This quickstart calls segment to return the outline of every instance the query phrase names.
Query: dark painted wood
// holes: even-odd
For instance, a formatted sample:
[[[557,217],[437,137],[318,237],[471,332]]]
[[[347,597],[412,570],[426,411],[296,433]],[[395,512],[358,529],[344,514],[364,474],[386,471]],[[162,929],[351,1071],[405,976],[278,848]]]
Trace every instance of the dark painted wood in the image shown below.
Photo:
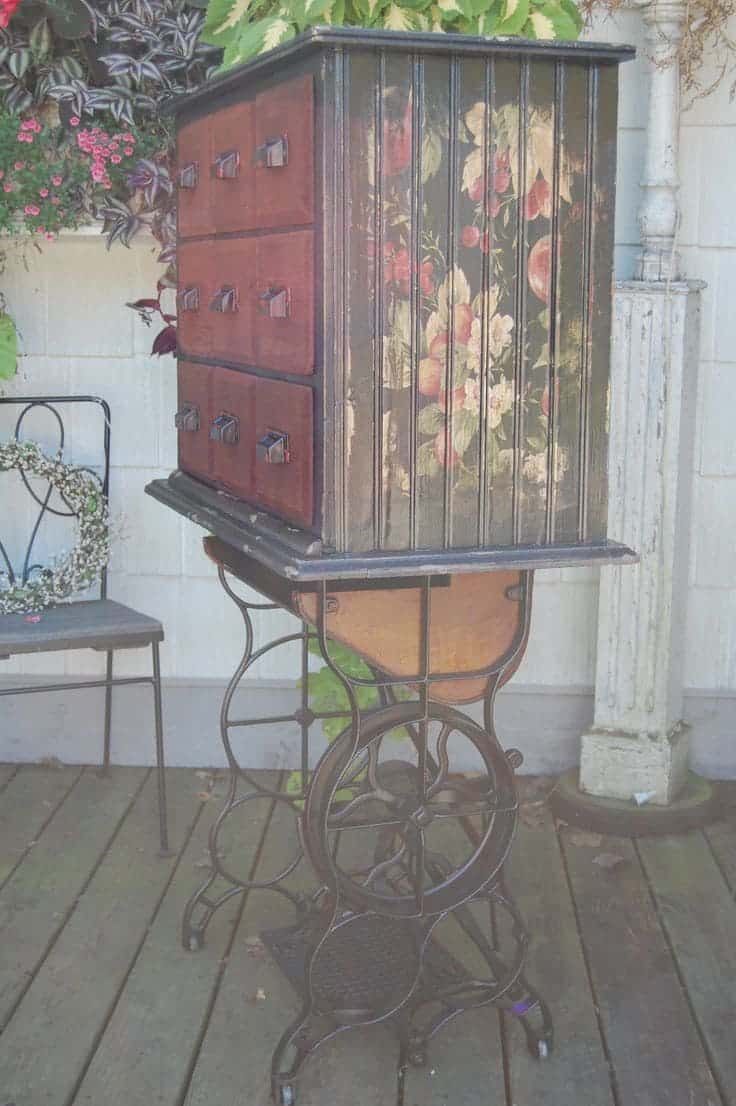
[[[105,1030],[85,1077],[75,1097],[73,1106],[129,1106],[133,1103],[172,1105],[180,1102],[188,1081],[190,1069],[209,1019],[209,1004],[216,990],[225,962],[232,927],[242,904],[236,897],[216,914],[208,931],[205,947],[196,953],[183,950],[180,938],[181,917],[187,900],[206,877],[207,835],[221,803],[221,784],[207,801],[205,812],[198,822],[177,867],[176,872]],[[240,823],[241,835],[236,845],[247,871],[257,851],[265,826],[271,803],[260,801]]]
[[[676,974],[675,967],[632,842],[618,837],[598,837],[571,829],[562,835],[576,905],[620,1102],[630,1106],[672,1106],[676,1101],[691,1106],[714,1106],[720,1098]]]
[[[608,1066],[597,1023],[594,999],[591,995],[583,953],[560,850],[551,816],[538,797],[529,799],[532,805],[522,807],[522,816],[509,865],[509,885],[532,938],[527,971],[529,981],[549,1003],[554,1023],[555,1045],[551,1055],[544,1063],[530,1057],[523,1032],[513,1016],[505,1016],[508,1037],[511,1099],[514,1106],[568,1106],[579,1101],[582,1088],[586,1106],[614,1106]]]
[[[118,769],[113,776],[103,777],[93,770],[87,770],[46,828],[29,854],[5,885],[0,903],[0,943],[4,951],[0,961],[0,1029],[6,1023],[17,1003],[27,990],[99,862],[104,855],[121,819],[125,816],[147,774],[143,769]]]
[[[37,622],[28,621],[23,614],[0,615],[0,656],[83,648],[106,649],[137,648],[163,639],[163,629],[160,622],[112,600],[86,600],[62,604],[42,612]]]
[[[0,1042],[0,1082],[5,1098],[40,1106],[56,1106],[69,1100],[85,1068],[158,907],[162,895],[176,865],[176,857],[162,858],[155,848],[158,833],[155,776],[152,772],[75,910],[40,969]],[[167,800],[172,840],[185,840],[203,805],[196,796],[202,785],[191,770],[178,769],[167,772]]]
[[[736,904],[702,833],[692,833],[681,837],[641,840],[638,845],[644,868],[654,893],[659,913],[677,962],[694,1014],[704,1038],[714,1072],[720,1083],[727,1106],[736,1104],[736,1050],[734,1046],[736,1022]]]

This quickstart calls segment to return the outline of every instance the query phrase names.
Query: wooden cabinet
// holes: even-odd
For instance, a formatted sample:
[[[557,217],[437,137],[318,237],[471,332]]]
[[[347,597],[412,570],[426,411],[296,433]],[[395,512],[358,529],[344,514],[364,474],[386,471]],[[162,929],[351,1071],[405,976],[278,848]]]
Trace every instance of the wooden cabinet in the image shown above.
[[[269,514],[266,537],[288,548],[296,527],[310,532],[303,540],[340,555],[455,557],[491,550],[549,551],[550,564],[580,547],[607,557],[606,510],[607,421],[618,62],[632,54],[628,48],[589,44],[498,42],[466,36],[436,36],[315,29],[278,51],[231,72],[175,105],[178,127],[180,384],[194,394],[193,367],[200,366],[200,404],[209,386],[209,418],[237,419],[238,436],[227,441],[181,431],[180,468]]]

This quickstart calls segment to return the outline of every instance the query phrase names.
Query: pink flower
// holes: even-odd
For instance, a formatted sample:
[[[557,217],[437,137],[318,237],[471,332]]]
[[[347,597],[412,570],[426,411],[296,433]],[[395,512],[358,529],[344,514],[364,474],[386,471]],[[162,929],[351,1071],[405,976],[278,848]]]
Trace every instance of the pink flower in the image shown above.
[[[45,198],[49,196],[49,192],[48,188],[41,188],[39,191],[39,195],[41,198]]]
[[[134,151],[132,146],[126,146],[124,149],[124,154],[129,157],[134,155]]]
[[[92,179],[96,182],[101,182],[104,177],[104,169],[101,167],[96,165],[92,167],[91,173]]]
[[[17,161],[14,163],[14,167],[16,171],[20,171],[21,170],[25,167],[25,163],[21,161]]]
[[[120,145],[118,141],[112,141],[109,147],[112,152],[117,151]]]
[[[483,185],[483,177],[478,177],[471,185],[468,190],[469,199],[474,202],[479,202],[482,198],[484,190]]]
[[[60,200],[57,196],[53,196],[52,198],[51,196],[51,201],[52,205],[57,206],[59,205],[60,201]]]
[[[45,237],[47,241],[53,241],[55,237],[54,233],[49,232],[45,232]]]
[[[6,182],[3,186],[3,191],[6,193],[10,193],[13,189],[13,185],[10,183]]]
[[[129,132],[124,132],[121,136],[122,141],[129,144],[135,144],[135,138],[133,134]]]
[[[69,121],[70,126],[74,127],[78,127],[80,123],[80,118],[76,116],[72,116]]]
[[[31,216],[35,216],[40,214],[40,209],[37,205],[33,204],[29,204],[24,207],[24,214]]]
[[[57,175],[52,176],[51,181],[54,186],[58,186],[62,184],[62,176],[57,174]]]
[[[21,130],[25,131],[30,129],[35,130],[34,121],[30,119],[21,122]]]
[[[480,239],[480,231],[478,227],[468,225],[463,228],[461,238],[463,245],[470,248],[477,246]]]
[[[123,160],[120,154],[113,153],[110,158],[111,162],[114,164],[118,164]]]
[[[493,188],[495,192],[502,193],[506,191],[511,183],[510,160],[510,153],[508,149],[504,154],[496,154],[494,160],[494,165]]]

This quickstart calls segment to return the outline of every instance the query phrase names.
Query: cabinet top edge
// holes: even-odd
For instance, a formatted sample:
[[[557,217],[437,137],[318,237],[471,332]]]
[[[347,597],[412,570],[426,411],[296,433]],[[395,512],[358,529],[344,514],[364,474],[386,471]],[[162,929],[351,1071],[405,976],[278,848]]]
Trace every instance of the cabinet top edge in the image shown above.
[[[501,57],[508,56],[617,63],[633,59],[637,51],[634,46],[622,44],[598,43],[584,41],[530,40],[512,37],[490,38],[460,34],[429,32],[406,32],[338,26],[314,26],[281,46],[262,54],[208,82],[198,90],[172,99],[164,108],[165,113],[177,114],[207,101],[210,97],[235,88],[243,81],[265,69],[270,69],[281,62],[294,60],[318,48],[368,49],[463,56]]]

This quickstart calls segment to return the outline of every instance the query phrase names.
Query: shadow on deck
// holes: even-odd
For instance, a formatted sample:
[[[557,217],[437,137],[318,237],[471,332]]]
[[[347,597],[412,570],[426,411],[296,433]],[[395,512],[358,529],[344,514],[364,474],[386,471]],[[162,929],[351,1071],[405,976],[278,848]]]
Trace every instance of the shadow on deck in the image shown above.
[[[296,997],[258,939],[260,931],[290,923],[288,904],[268,891],[234,898],[214,917],[204,950],[190,955],[181,948],[179,930],[184,903],[206,874],[206,837],[224,792],[224,780],[182,769],[168,771],[171,837],[178,851],[168,860],[157,856],[155,777],[149,770],[118,768],[105,780],[95,770],[49,766],[0,769],[0,1106],[265,1106],[269,1101],[268,1065],[275,1042],[296,1008]],[[529,1057],[521,1027],[486,1008],[459,1017],[432,1043],[428,1068],[399,1073],[395,1040],[381,1026],[344,1033],[308,1063],[298,1086],[300,1106],[736,1106],[736,803],[729,818],[703,832],[635,842],[554,826],[539,786],[527,783],[509,882],[533,935],[529,975],[553,1008],[557,1045],[552,1057],[542,1064]],[[293,850],[295,827],[282,803],[275,812],[266,800],[245,806],[236,834],[222,845],[236,874],[274,874]]]

